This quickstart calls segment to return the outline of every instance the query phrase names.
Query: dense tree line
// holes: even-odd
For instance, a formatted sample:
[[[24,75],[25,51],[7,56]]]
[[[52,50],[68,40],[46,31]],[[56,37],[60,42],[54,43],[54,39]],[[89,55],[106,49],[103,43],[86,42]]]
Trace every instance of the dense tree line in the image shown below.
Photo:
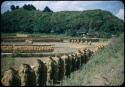
[[[27,10],[36,10],[36,9],[33,5],[27,4],[29,5],[24,5],[23,8]]]
[[[70,11],[52,12],[53,11],[47,12],[44,9],[44,12],[37,10],[33,10],[31,11],[20,8],[21,9],[16,10],[2,14],[1,19],[1,32],[8,33],[19,32],[36,33],[50,33],[61,34],[65,34],[73,36],[75,36],[77,31],[83,27],[88,30],[88,32],[93,34],[99,37],[109,37],[112,35],[118,35],[122,32],[124,31],[124,25],[123,27],[124,22],[116,17],[114,15],[107,11],[103,11],[98,9],[96,10],[78,11]]]
[[[18,7],[20,6],[11,5],[11,9],[12,11],[20,8]]]
[[[26,5],[26,3],[22,8],[26,10],[36,10],[36,8],[31,4]],[[18,9],[19,9],[19,6],[11,5],[10,9],[11,7],[11,11]]]
[[[25,3],[24,6],[21,7],[22,8],[26,10],[36,10],[36,7],[31,4],[26,5]],[[20,8],[19,6],[11,5],[10,7],[11,11],[15,10]],[[46,6],[43,11],[44,12],[54,12],[47,6]]]

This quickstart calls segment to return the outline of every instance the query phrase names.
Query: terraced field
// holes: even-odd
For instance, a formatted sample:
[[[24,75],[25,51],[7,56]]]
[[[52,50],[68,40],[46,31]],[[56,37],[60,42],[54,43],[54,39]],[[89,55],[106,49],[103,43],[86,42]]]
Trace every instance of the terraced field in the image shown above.
[[[87,48],[93,51],[97,50],[97,46],[101,44],[103,45],[107,45],[111,42],[109,41],[111,40],[107,41],[94,42],[90,45],[88,45],[85,43],[79,43],[81,44],[76,43],[62,42],[48,42],[50,43],[46,42],[36,42],[32,44],[35,45],[46,45],[44,44],[48,45],[50,44],[54,45],[54,51],[52,52],[43,52],[41,53],[45,55],[46,54],[55,56],[59,54],[60,55],[66,54],[69,53],[67,54],[78,51],[78,49],[82,49]],[[12,62],[11,66],[17,68],[18,68],[19,65],[23,63],[29,64],[32,65],[34,61],[34,60],[39,59],[45,61],[49,60],[48,59],[48,58],[47,56],[43,57],[45,56],[37,57],[38,56],[30,57],[15,57],[12,59],[12,57],[10,57],[10,61],[11,59],[13,60],[9,62],[6,61],[8,61],[8,57],[5,56],[1,61],[2,65],[4,65],[6,66],[2,66],[2,71],[6,70],[6,69],[10,67],[8,66],[5,65],[10,65],[8,64],[11,62]],[[17,43],[14,44],[23,44],[25,43],[21,43],[17,42]],[[7,62],[6,63],[6,64],[3,63]],[[6,44],[8,44],[7,42]],[[11,44],[13,44],[12,42]]]
[[[18,70],[20,65],[23,64],[29,64],[30,66],[34,66],[34,61],[36,61],[36,59],[40,59],[42,61],[46,64],[49,60],[49,56],[53,57],[58,56],[56,55],[63,56],[65,54],[71,55],[69,54],[78,52],[78,50],[84,50],[86,48],[94,52],[96,52],[99,48],[100,45],[104,46],[108,45],[111,41],[110,39],[105,40],[101,39],[99,41],[95,42],[91,42],[91,45],[90,42],[70,42],[69,39],[63,39],[63,42],[56,42],[58,41],[52,42],[45,41],[45,40],[42,42],[43,41],[30,43],[22,42],[12,42],[14,41],[6,42],[2,42],[2,45],[1,46],[7,45],[12,46],[12,47],[11,51],[7,52],[8,51],[4,51],[2,54],[1,63],[2,68],[1,69],[2,73],[1,74],[3,77],[4,72],[10,68],[11,67],[12,67],[16,70]],[[53,51],[45,51],[45,52],[41,50],[38,53],[37,50],[41,47],[43,46],[50,46],[49,48],[53,47]],[[38,48],[34,50],[34,53],[33,51],[32,53],[32,48],[35,46]],[[7,49],[4,49],[2,46],[2,50],[5,50]],[[27,50],[28,49],[31,49],[31,50]],[[76,39],[75,41],[77,41]],[[22,48],[22,52],[21,50]],[[23,49],[27,49],[25,50]],[[56,85],[55,83],[54,85]]]

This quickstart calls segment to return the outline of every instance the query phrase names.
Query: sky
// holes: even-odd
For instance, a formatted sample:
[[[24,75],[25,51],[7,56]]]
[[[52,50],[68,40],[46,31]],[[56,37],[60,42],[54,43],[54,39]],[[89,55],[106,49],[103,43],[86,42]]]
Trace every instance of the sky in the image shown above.
[[[121,19],[124,20],[124,3],[123,3],[120,1],[4,1],[1,6],[1,13],[3,13],[8,10],[10,10],[10,6],[13,5],[19,5],[17,6],[21,7],[25,4],[30,4],[34,5],[37,9],[41,10],[41,11],[47,6],[52,10],[55,12],[62,11],[82,11],[87,10],[100,9],[109,11],[116,16]]]

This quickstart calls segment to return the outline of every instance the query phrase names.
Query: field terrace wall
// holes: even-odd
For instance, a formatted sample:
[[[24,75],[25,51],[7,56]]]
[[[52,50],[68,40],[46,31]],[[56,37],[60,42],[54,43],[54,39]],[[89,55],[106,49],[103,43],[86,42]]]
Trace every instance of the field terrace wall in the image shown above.
[[[52,38],[49,37],[22,37],[8,36],[2,36],[1,38],[1,42],[25,42],[27,40],[32,40],[34,42],[63,42],[63,39],[55,38],[50,37]]]
[[[92,51],[88,49],[83,49],[85,50],[79,50],[78,52],[69,54],[66,54],[62,56],[52,56],[54,57],[49,56],[48,59],[49,59],[48,61],[44,61],[37,59],[35,63],[35,60],[33,65],[23,64],[20,65],[18,70],[11,68],[9,70],[5,71],[4,75],[3,75],[1,80],[2,84],[2,85],[7,86],[14,86],[12,85],[21,86],[46,86],[53,85],[58,83],[61,82],[62,79],[66,77],[69,78],[70,78],[70,74],[74,71],[78,70],[82,65],[82,64],[86,64],[89,60],[93,53]]]

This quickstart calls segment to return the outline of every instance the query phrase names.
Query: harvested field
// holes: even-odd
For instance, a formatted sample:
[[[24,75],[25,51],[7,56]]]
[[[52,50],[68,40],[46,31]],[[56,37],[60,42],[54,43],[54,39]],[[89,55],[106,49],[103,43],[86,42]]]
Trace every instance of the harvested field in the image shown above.
[[[97,49],[97,45],[103,44],[101,45],[106,45],[110,43],[110,40],[108,41],[102,42],[104,41],[100,42],[102,41],[98,42],[92,43],[92,45],[87,45],[83,43],[84,44],[70,43],[66,43],[56,42],[44,43],[46,42],[42,43],[34,43],[34,45],[40,45],[47,44],[45,45],[50,44],[56,45],[55,46],[55,47],[54,51],[49,53],[45,52],[41,53],[45,55],[46,54],[55,56],[57,54],[62,55],[66,53],[70,53],[78,51],[78,49],[82,49],[87,48],[94,51],[95,50]],[[45,60],[45,61],[49,59],[46,57],[42,57],[44,56],[40,57],[35,56],[33,57],[14,57],[13,61],[10,62],[13,62],[13,67],[17,68],[21,63],[31,64],[32,65],[34,60],[38,59]],[[3,62],[8,60],[8,59],[7,55],[6,57],[5,55],[3,58],[2,56],[2,61],[0,62],[5,63]],[[3,66],[2,70],[3,69],[5,69],[3,68],[7,65],[9,64],[7,62],[6,65],[4,63],[5,66]],[[21,44],[17,42],[16,44]],[[13,44],[12,42],[11,44]]]
[[[45,63],[46,64],[49,60],[50,62],[49,56],[55,57],[56,56],[62,56],[66,54],[67,55],[74,54],[75,58],[76,57],[75,61],[77,61],[76,64],[77,67],[76,70],[79,69],[79,68],[81,64],[78,64],[78,62],[81,63],[79,59],[77,59],[77,56],[79,56],[73,53],[77,53],[78,51],[79,50],[88,49],[94,52],[98,50],[99,49],[98,47],[102,45],[103,46],[105,46],[109,44],[110,42],[110,40],[106,40],[106,41],[101,40],[97,42],[91,42],[91,44],[85,43],[86,42],[80,43],[72,43],[67,40],[69,39],[64,39],[64,42],[34,42],[32,44],[28,44],[24,42],[12,42],[14,41],[6,42],[2,42],[1,48],[2,47],[2,52],[5,52],[1,54],[3,55],[1,60],[2,64],[2,69],[1,67],[2,73],[1,75],[3,76],[3,73],[11,67],[12,67],[17,70],[18,70],[20,65],[23,64],[29,64],[30,66],[34,66],[34,60],[35,62],[38,58],[39,59]],[[69,78],[69,72],[67,71],[71,68],[66,67],[71,64],[69,64],[67,65],[66,63],[65,67],[67,70],[66,69],[65,73]],[[10,45],[10,47],[9,51],[3,51],[4,50],[8,50],[4,48],[8,47],[7,46],[9,47]],[[47,48],[53,48],[53,51],[48,51]],[[46,49],[46,51],[42,49],[43,50],[39,50],[42,46],[42,48],[45,47]],[[89,60],[90,59],[85,59],[84,63],[86,63],[85,61]],[[14,55],[13,54],[13,53],[18,53]],[[86,54],[84,55],[88,55],[90,54]],[[6,47],[3,47],[4,46]],[[79,57],[80,59],[80,56]]]
[[[109,41],[104,41],[94,42],[90,45],[85,43],[78,43],[80,44],[76,43],[62,42],[47,42],[49,43],[45,42],[36,42],[32,44],[35,46],[50,45],[52,45],[54,47],[53,51],[51,51],[47,53],[47,49],[44,53],[44,51],[38,51],[34,52],[37,54],[38,52],[42,54],[52,54],[65,53],[69,53],[77,51],[79,49],[81,49],[88,48],[94,51],[98,48],[95,48],[99,45],[106,45],[110,43],[110,39]],[[12,44],[19,45],[25,45],[25,43],[21,42],[23,43],[17,42],[15,43],[4,43],[4,45],[9,45],[7,44],[12,45]],[[27,53],[33,52],[31,51]]]

